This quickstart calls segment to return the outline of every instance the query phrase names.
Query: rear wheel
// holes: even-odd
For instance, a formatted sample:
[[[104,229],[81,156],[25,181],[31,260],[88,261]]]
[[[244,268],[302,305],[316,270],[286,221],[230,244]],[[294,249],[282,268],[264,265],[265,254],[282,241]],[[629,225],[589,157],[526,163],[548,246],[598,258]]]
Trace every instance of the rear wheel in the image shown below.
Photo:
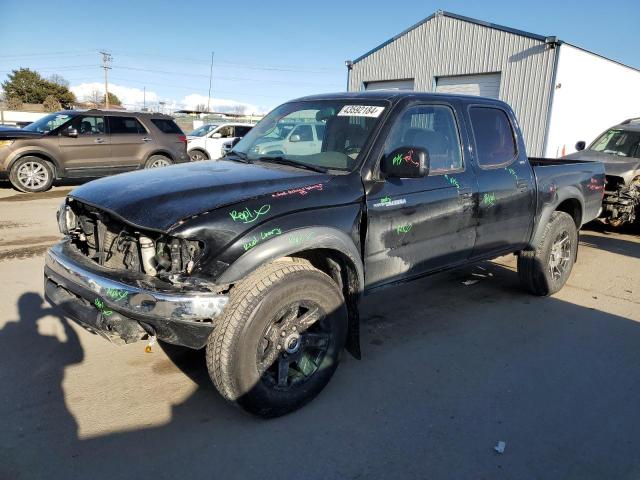
[[[518,260],[518,273],[521,284],[534,295],[547,296],[556,293],[563,287],[570,275],[575,260],[578,241],[578,235],[576,226],[572,217],[568,213],[556,211],[552,215],[549,222],[546,226],[541,240],[535,250],[526,250],[519,253]]]
[[[169,158],[163,155],[153,155],[145,162],[145,168],[158,168],[168,166],[173,164],[173,161]]]
[[[10,181],[15,188],[26,193],[31,193],[42,192],[50,189],[53,183],[54,177],[54,172],[50,163],[38,157],[28,156],[22,158],[15,162],[10,171]]]
[[[274,263],[261,268],[235,287],[227,310],[209,339],[206,349],[207,364],[210,375],[217,389],[226,399],[236,403],[249,412],[266,417],[280,416],[301,407],[316,396],[327,384],[337,367],[346,338],[347,326],[347,311],[341,291],[329,276],[302,261]]]

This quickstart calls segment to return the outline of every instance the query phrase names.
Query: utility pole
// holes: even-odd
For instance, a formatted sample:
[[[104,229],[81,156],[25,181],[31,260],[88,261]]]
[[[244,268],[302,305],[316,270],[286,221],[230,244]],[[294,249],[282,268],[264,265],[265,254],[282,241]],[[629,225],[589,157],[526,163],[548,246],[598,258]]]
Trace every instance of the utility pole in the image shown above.
[[[209,88],[207,106],[207,113],[211,112],[210,111],[210,102],[211,96],[212,84],[213,64],[214,53],[212,50],[211,54],[210,75]]]
[[[98,53],[102,54],[102,68],[104,69],[105,87],[105,108],[107,109],[109,108],[108,85],[108,70],[111,69],[110,64],[112,59],[112,55],[105,51],[101,51]]]

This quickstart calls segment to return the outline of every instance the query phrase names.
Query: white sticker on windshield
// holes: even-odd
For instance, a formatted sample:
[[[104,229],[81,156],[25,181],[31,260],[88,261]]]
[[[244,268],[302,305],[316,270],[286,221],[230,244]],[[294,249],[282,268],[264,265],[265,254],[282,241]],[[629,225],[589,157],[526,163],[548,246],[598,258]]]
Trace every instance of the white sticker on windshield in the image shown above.
[[[371,117],[378,118],[383,111],[385,107],[378,106],[356,105],[345,105],[336,116],[346,116],[367,117]]]

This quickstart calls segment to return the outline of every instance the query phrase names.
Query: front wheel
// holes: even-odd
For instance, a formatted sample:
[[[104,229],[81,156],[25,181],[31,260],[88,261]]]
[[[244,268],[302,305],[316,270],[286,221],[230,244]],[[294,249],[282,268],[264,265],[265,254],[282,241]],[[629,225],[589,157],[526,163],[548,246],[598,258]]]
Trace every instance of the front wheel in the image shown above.
[[[578,241],[577,228],[572,217],[564,212],[556,211],[552,215],[535,250],[525,250],[520,252],[518,256],[518,273],[520,281],[523,287],[535,295],[544,296],[552,295],[560,290],[569,278],[576,256]]]
[[[303,261],[274,262],[259,269],[234,288],[229,306],[209,339],[206,349],[207,367],[217,389],[226,399],[236,403],[249,412],[264,417],[276,417],[298,409],[316,396],[326,385],[337,368],[347,333],[347,311],[341,290],[329,276]]]
[[[198,161],[209,160],[209,156],[203,151],[198,149],[195,149],[188,152],[191,161]]]
[[[48,191],[51,187],[54,180],[54,174],[53,169],[50,163],[38,157],[28,156],[22,158],[15,162],[10,171],[10,183],[18,190],[27,193],[34,193]]]

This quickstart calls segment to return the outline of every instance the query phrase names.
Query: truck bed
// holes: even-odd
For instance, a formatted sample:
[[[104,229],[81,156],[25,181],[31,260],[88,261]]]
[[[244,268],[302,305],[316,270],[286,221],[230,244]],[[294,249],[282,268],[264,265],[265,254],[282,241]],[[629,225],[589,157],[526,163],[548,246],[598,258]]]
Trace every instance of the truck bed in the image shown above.
[[[582,208],[581,224],[586,223],[596,218],[600,211],[605,182],[604,165],[599,162],[569,159],[534,158],[529,158],[537,182],[539,194],[538,206],[539,212],[546,203],[562,202],[562,198],[571,191],[579,198]]]
[[[560,158],[553,158],[533,157],[529,157],[529,161],[532,166],[540,166],[565,165],[579,164],[588,163],[595,163],[590,161]]]

